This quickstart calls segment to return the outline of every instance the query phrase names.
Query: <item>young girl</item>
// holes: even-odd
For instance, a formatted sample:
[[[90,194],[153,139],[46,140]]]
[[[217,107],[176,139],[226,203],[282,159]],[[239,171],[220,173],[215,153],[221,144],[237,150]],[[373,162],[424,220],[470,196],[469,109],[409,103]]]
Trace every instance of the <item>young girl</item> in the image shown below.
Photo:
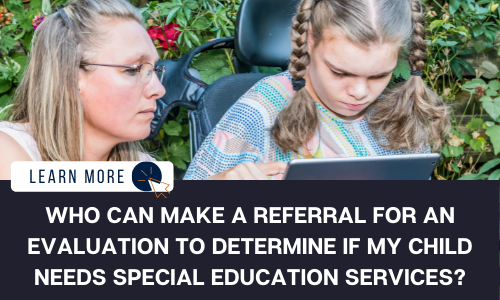
[[[257,179],[280,178],[288,161],[299,158],[325,158],[349,156],[390,155],[410,153],[429,153],[431,147],[438,150],[449,126],[448,110],[444,102],[426,86],[421,76],[427,59],[424,22],[420,0],[302,0],[293,22],[291,33],[293,51],[288,71],[262,80],[243,96],[227,113],[206,139],[191,164],[184,179]],[[399,57],[407,59],[412,69],[412,76],[408,81],[386,91]]]
[[[108,160],[123,161],[152,160],[144,151],[137,141],[148,136],[156,107],[156,100],[164,95],[165,91],[157,76],[161,76],[162,70],[154,67],[158,57],[155,47],[142,25],[142,17],[135,7],[124,0],[73,0],[46,19],[36,30],[28,67],[14,97],[14,104],[8,117],[13,122],[0,122],[0,179],[10,179],[10,166],[13,161],[104,161]]]

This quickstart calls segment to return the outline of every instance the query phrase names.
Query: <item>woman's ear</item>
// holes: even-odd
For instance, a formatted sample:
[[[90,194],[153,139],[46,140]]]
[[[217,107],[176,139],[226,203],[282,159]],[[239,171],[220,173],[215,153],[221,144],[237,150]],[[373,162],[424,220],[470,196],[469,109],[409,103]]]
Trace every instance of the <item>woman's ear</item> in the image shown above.
[[[84,70],[80,68],[79,71],[79,76],[78,80],[79,90],[80,95],[83,96],[83,91],[85,90],[86,82],[87,77]]]

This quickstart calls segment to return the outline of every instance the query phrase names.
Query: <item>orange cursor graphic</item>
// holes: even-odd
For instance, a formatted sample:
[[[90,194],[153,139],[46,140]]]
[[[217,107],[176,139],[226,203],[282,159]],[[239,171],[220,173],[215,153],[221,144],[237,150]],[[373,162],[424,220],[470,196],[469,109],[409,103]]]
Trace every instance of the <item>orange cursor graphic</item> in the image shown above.
[[[149,181],[154,191],[157,198],[161,197],[159,196],[165,196],[163,197],[167,198],[163,192],[164,191],[166,191],[169,195],[170,193],[167,189],[170,185],[168,184],[152,178],[149,178]],[[158,193],[157,191],[158,189]]]

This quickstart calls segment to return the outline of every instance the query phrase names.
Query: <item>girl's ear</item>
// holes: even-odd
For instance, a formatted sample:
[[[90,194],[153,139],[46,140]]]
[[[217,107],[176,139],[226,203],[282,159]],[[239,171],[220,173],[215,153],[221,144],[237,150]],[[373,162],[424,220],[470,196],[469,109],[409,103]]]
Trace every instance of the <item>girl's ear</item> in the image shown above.
[[[308,52],[311,57],[312,54],[312,50],[314,47],[314,41],[312,28],[312,24],[310,22],[307,32],[307,42]]]

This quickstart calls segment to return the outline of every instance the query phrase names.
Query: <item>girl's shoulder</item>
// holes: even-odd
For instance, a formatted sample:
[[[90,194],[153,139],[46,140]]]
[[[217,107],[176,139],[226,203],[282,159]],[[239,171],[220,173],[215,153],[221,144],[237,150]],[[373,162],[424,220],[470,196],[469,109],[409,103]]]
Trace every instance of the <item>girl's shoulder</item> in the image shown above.
[[[289,99],[291,99],[294,93],[290,73],[287,71],[264,78],[258,82],[246,93],[242,97],[240,101],[246,104],[253,105],[259,105],[270,110],[281,110],[284,104],[286,104]]]

